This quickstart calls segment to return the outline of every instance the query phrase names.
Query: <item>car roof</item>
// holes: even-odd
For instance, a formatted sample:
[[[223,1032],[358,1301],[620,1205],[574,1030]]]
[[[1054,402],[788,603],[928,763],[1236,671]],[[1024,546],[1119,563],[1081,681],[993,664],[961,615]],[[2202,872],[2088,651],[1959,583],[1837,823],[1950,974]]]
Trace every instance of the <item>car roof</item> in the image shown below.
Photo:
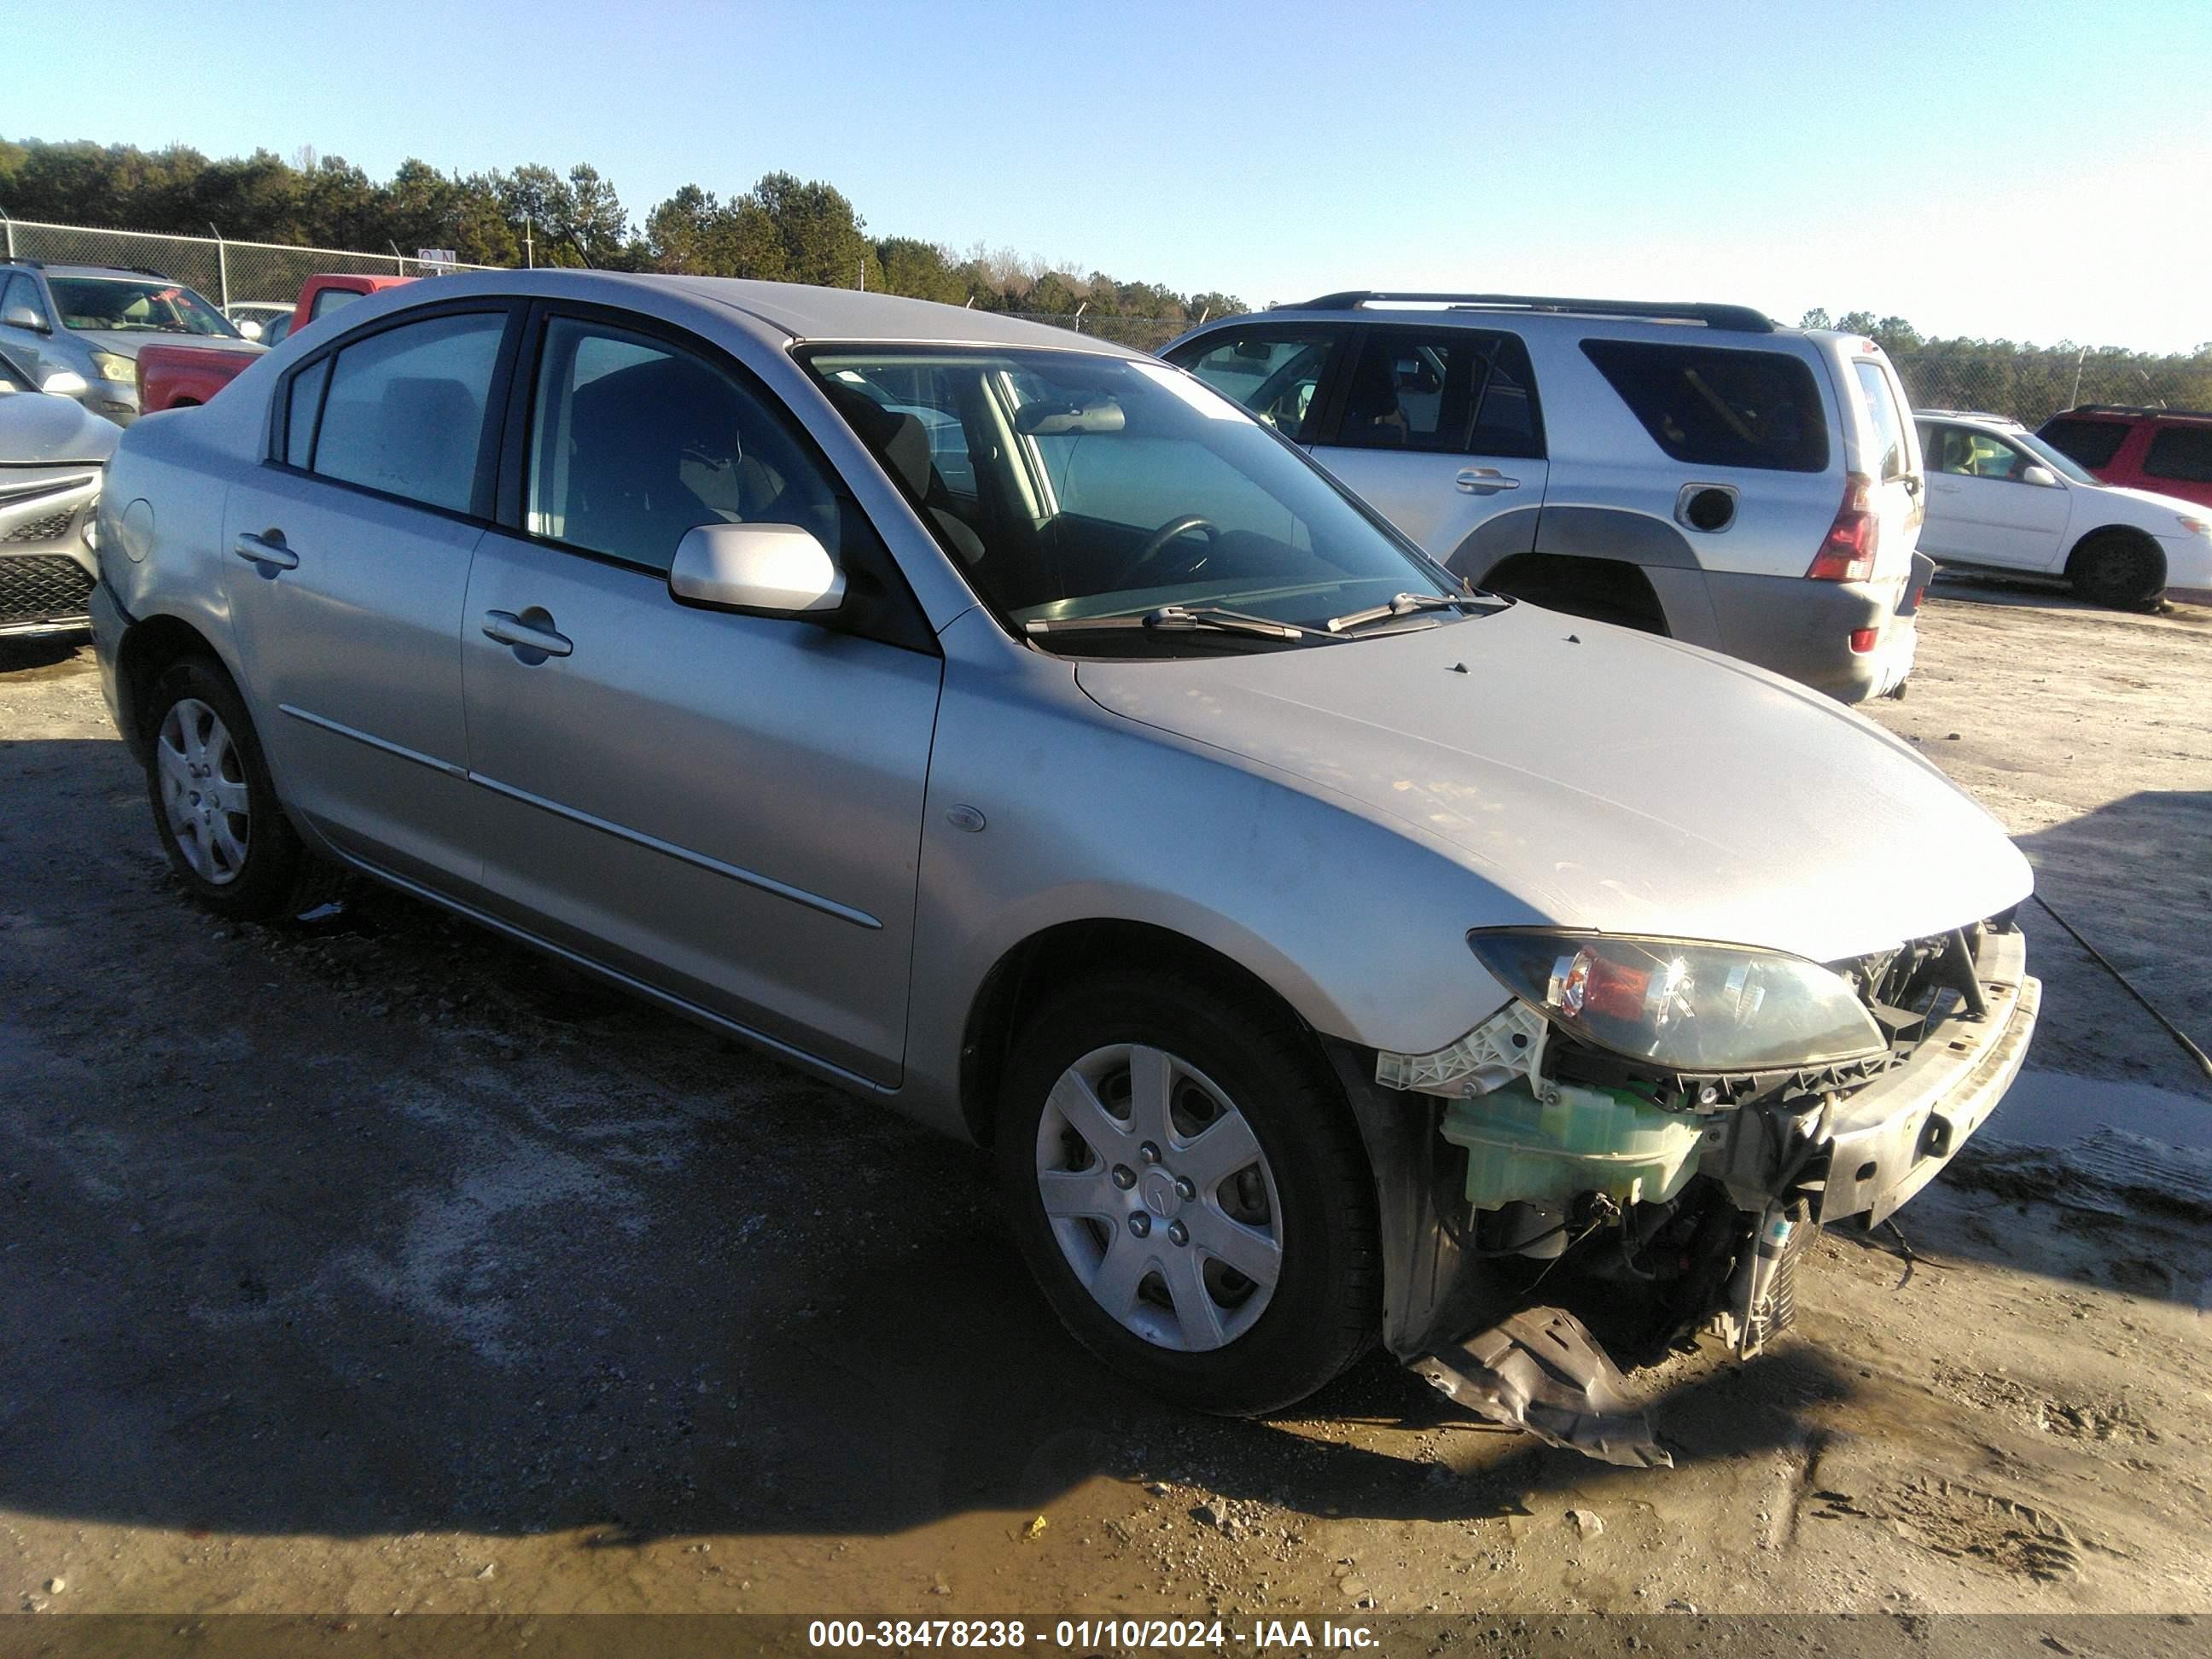
[[[1140,358],[1143,355],[1091,336],[994,312],[873,292],[745,279],[604,272],[595,275],[624,284],[665,285],[743,313],[799,341],[855,341],[925,343],[971,343],[1040,346]]]
[[[2124,422],[2152,421],[2212,422],[2212,410],[2179,410],[2148,406],[2092,404],[2076,406],[2061,411],[2051,418],[2074,417]]]
[[[1910,411],[1915,420],[1932,418],[2002,428],[2026,430],[2024,423],[2008,416],[1989,411],[1934,408],[1919,408]]]
[[[163,274],[148,270],[101,265],[17,260],[11,262],[15,268],[38,270],[48,276],[108,277],[130,280],[151,279],[164,281],[173,280]]]

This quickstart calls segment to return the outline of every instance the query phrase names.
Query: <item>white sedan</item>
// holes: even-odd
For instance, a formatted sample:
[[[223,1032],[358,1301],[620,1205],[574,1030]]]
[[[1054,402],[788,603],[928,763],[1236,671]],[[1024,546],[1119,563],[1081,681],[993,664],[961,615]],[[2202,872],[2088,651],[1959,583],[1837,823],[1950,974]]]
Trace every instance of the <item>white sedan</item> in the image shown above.
[[[2212,590],[2212,509],[2185,500],[2105,483],[2016,422],[1990,415],[1926,410],[1917,414],[1929,492],[1918,547],[1941,564],[2018,570],[2066,577],[2083,597],[2118,607],[2152,604],[2168,588]]]

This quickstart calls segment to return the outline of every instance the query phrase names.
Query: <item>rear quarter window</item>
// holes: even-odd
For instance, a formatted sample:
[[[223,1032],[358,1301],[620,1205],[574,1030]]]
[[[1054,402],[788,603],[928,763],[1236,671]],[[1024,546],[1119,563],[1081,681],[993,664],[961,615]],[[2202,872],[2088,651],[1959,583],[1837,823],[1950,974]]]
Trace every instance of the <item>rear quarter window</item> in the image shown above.
[[[2165,427],[2155,432],[2144,460],[2143,471],[2148,477],[2198,483],[2212,482],[2212,427],[2176,426]]]
[[[2125,422],[2059,417],[2046,422],[2037,434],[2063,453],[2093,471],[2111,464],[2130,429]]]
[[[1786,353],[1587,338],[1581,348],[1666,455],[1692,465],[1820,472],[1829,465],[1829,434],[1818,385],[1807,362]]]

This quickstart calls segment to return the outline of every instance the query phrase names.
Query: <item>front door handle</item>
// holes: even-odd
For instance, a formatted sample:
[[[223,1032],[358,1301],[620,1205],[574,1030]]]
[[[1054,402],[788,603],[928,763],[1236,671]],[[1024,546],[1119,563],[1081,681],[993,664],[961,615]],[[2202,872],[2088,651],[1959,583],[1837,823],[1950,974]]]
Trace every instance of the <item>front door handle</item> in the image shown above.
[[[272,576],[278,571],[295,568],[299,562],[298,556],[285,544],[282,532],[272,529],[265,534],[242,533],[234,539],[234,550],[237,556],[255,565],[264,576]]]
[[[1504,475],[1495,468],[1476,467],[1462,470],[1455,476],[1455,482],[1457,488],[1463,492],[1475,495],[1486,495],[1520,488],[1521,479]]]
[[[550,615],[534,606],[524,617],[497,610],[487,611],[481,629],[485,637],[516,648],[519,653],[537,653],[544,657],[566,657],[572,653],[572,641],[553,629]],[[543,619],[542,623],[526,619],[526,617]]]
[[[1960,486],[1951,483],[1936,483],[1930,485],[1932,490],[1946,494],[1957,493]]]

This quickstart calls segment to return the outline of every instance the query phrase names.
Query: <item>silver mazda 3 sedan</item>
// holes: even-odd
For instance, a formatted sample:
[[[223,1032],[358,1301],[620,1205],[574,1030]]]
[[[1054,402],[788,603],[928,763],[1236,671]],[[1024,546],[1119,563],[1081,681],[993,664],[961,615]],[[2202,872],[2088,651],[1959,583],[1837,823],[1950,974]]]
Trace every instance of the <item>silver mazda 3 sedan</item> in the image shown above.
[[[505,933],[994,1152],[1016,1242],[1070,1330],[1113,1367],[1164,1395],[1219,1411],[1260,1412],[1304,1397],[1379,1340],[1475,1409],[1620,1462],[1655,1462],[1608,1358],[1713,1321],[1747,1352],[1789,1317],[1802,1242],[1820,1224],[1875,1224],[1932,1177],[1992,1109],[2021,1061],[2039,1000],[2014,918],[2030,872],[1993,821],[1911,750],[1815,693],[1703,650],[1469,591],[1267,427],[1180,371],[1107,344],[1006,319],[881,295],[732,281],[543,270],[464,276],[383,293],[253,363],[220,401],[133,425],[108,471],[94,623],[112,714],[146,768],[155,828],[187,890],[229,916],[282,915],[312,859],[333,860]],[[1583,1323],[1629,1285],[1634,1328]]]

